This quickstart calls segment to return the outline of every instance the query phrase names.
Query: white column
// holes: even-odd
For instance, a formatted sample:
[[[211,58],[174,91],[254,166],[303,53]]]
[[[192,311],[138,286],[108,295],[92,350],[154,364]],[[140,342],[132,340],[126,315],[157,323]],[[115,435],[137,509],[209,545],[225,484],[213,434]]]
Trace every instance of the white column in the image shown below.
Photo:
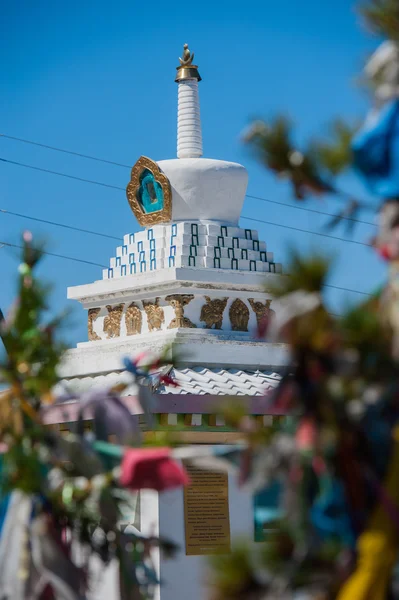
[[[178,82],[178,120],[177,143],[177,158],[196,158],[201,157],[203,153],[202,142],[198,86],[198,80],[194,78],[192,79],[185,79]]]

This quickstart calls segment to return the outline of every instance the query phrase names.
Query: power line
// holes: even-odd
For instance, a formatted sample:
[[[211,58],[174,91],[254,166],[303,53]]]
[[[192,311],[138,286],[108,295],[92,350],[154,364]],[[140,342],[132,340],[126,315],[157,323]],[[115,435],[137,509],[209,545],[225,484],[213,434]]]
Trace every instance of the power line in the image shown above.
[[[8,214],[14,216],[22,218],[55,226],[84,233],[98,236],[115,240],[120,241],[120,238],[115,236],[110,235],[94,231],[76,227],[69,225],[39,218],[15,212],[0,208],[0,213]]]
[[[102,268],[108,268],[105,265],[77,258],[64,255],[61,255],[45,251],[43,251],[43,255],[44,254],[54,257],[73,261],[101,267]],[[348,292],[355,293],[371,297],[372,295],[371,293],[367,293],[362,291],[344,287],[337,286],[330,284],[325,284],[322,286]],[[7,246],[22,249],[23,246],[15,244],[0,241],[0,245]]]
[[[331,235],[319,232],[312,231],[273,222],[244,216],[241,218],[248,220],[261,223],[298,231],[309,234],[332,239],[343,242],[370,247],[367,243]],[[125,191],[125,189],[121,187],[82,178],[50,170],[19,162],[6,159],[0,157],[0,161],[48,173],[59,176],[61,176],[92,184],[119,190]]]
[[[334,217],[338,216],[334,214],[326,212],[297,205],[290,204],[283,202],[269,199],[257,196],[246,194],[247,198],[253,199],[286,207],[313,213],[325,216]],[[377,225],[372,222],[366,221],[352,217],[348,217],[342,216],[341,219],[368,225],[375,226]]]
[[[90,264],[88,265],[97,266],[103,268],[107,268],[106,266],[99,263],[98,263],[64,255],[57,254],[46,251],[43,251],[43,254],[54,257],[81,263]],[[2,241],[0,241],[0,244],[3,244],[5,246],[21,249],[23,249],[23,246],[15,244]]]
[[[109,188],[119,190],[125,191],[125,188],[120,187],[105,183],[87,179],[63,173],[54,171],[20,162],[7,159],[0,157],[0,161],[11,164],[51,174],[68,178]]]
[[[7,214],[30,220],[64,228],[67,229],[115,240],[120,241],[119,237],[94,231],[76,227],[69,225],[39,218],[15,212],[0,208],[0,213]],[[349,240],[347,239],[302,229],[288,226],[250,217],[242,216],[241,218],[265,224],[269,224],[274,226],[288,228],[314,235],[318,235],[340,241],[362,245],[369,247],[369,244],[353,240]]]
[[[339,290],[341,291],[345,291],[353,293],[355,293],[371,297],[373,296],[373,294],[362,291],[334,285],[330,284],[323,284],[323,287],[326,287]]]
[[[295,227],[268,221],[260,219],[253,218],[242,215],[241,218],[251,221],[266,224],[297,231],[313,235],[316,235],[348,243],[356,244],[368,247],[371,245],[367,243],[331,235],[310,230],[307,230]]]
[[[68,154],[95,161],[122,167],[131,168],[129,165],[122,164],[117,162],[104,159],[85,154],[56,147],[17,137],[4,134],[0,134],[0,137],[36,146],[63,153]]]
[[[85,230],[71,226],[60,223],[45,220],[27,216],[28,215],[23,215],[2,209],[0,209],[0,212],[7,213],[25,218],[34,220],[57,226],[64,227],[72,230],[76,230],[81,232],[86,233],[107,237],[111,237],[116,240],[120,241],[120,238],[103,234],[96,232]],[[324,287],[328,287],[330,288],[368,296],[372,296],[372,294],[358,290],[337,286],[330,284],[324,284]],[[46,252],[44,253],[56,257],[63,258],[94,265],[99,266],[106,268],[105,266],[100,264],[71,257],[54,254]],[[20,246],[9,244],[4,242],[0,242],[0,244],[22,248]],[[2,246],[0,245],[0,249]]]
[[[82,153],[44,144],[30,140],[4,134],[0,134],[0,137],[24,143],[75,156],[103,163],[130,169],[131,165],[128,165]],[[246,198],[253,199],[286,207],[331,217],[336,217],[336,215],[327,212],[296,205],[290,204],[283,202],[253,195],[246,194]],[[377,226],[375,223],[351,217],[342,216],[341,218],[345,220],[373,226]],[[62,174],[60,175],[73,178],[73,176]],[[97,182],[95,183],[99,185],[108,185]],[[111,188],[115,186],[107,186]],[[116,189],[124,189],[120,188],[116,187]],[[35,167],[28,167],[31,168],[39,168]],[[89,180],[83,180],[87,182]]]
[[[328,238],[338,241],[356,244],[369,247],[367,243],[313,231],[250,217],[243,215],[242,218],[251,221],[270,225]],[[119,240],[118,237],[79,228],[64,224],[37,218],[10,211],[0,208],[0,212],[11,214],[19,217],[46,223],[52,225],[61,227],[107,238]],[[103,183],[49,170],[2,158],[0,158],[1,161],[37,170],[44,172],[110,188],[124,191],[124,188]],[[106,162],[119,166],[128,167],[119,163],[115,163],[94,157],[53,147],[47,146],[26,140],[9,136],[3,135],[3,137],[37,145],[63,152],[80,156],[102,162]],[[247,197],[263,201],[317,213],[329,216],[336,216],[329,213],[306,208],[293,206],[282,202],[270,200],[262,197],[247,195]],[[107,268],[104,265],[72,257],[46,252],[44,253],[51,256]],[[348,288],[326,284],[325,287],[371,296],[372,294]],[[362,223],[372,225],[371,223],[345,217],[349,220],[355,220]],[[16,245],[4,243],[4,245],[18,247],[22,247]]]

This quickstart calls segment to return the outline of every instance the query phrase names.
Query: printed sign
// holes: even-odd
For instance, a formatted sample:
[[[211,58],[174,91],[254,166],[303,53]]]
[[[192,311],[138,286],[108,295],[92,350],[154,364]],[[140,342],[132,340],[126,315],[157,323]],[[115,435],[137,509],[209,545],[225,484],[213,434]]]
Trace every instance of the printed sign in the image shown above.
[[[185,467],[190,477],[191,483],[184,490],[184,509],[185,527],[186,555],[201,555],[230,552],[230,531],[228,485],[228,475],[223,472],[204,470],[186,464]]]

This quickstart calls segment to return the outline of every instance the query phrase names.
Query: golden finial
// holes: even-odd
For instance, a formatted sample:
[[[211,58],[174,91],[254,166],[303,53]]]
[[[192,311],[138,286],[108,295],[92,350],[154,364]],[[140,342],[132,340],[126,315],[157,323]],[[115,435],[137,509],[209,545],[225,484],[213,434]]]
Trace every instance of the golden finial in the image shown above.
[[[183,48],[183,58],[179,58],[180,65],[183,67],[186,66],[191,66],[193,62],[194,58],[194,53],[191,53],[189,49],[188,44],[186,43]]]
[[[194,57],[194,53],[190,51],[187,42],[183,47],[183,51],[182,58],[179,57],[180,64],[177,68],[177,74],[175,79],[176,83],[184,80],[195,79],[201,82],[201,78],[198,72],[198,67],[193,64]]]

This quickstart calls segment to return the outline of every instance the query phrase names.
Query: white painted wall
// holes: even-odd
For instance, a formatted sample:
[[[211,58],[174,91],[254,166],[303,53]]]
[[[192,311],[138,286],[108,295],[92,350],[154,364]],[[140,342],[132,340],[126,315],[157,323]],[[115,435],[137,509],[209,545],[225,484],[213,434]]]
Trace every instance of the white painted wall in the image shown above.
[[[183,490],[179,489],[161,494],[148,490],[141,492],[140,508],[141,512],[141,533],[157,535],[168,538],[180,546],[180,550],[174,559],[164,560],[155,549],[153,556],[154,563],[159,573],[162,584],[155,594],[155,600],[205,600],[207,580],[206,574],[207,556],[185,556],[185,545]],[[236,476],[229,475],[229,505],[231,536],[232,544],[237,537],[253,538],[253,515],[252,496],[238,487],[236,481]],[[118,592],[118,577],[117,562],[113,563],[105,569],[99,560],[93,560],[93,570],[97,575],[92,593],[88,595],[89,600],[120,600]]]
[[[180,551],[175,559],[166,561],[161,560],[161,578],[162,584],[160,594],[161,600],[204,600],[206,596],[206,574],[207,556],[185,556],[185,540],[183,493],[181,489],[162,494],[159,499],[159,520],[160,535],[170,538],[180,546]],[[253,540],[253,519],[252,496],[247,492],[241,490],[237,485],[235,476],[229,476],[229,502],[231,537],[233,543],[235,538],[244,536]]]
[[[118,565],[117,561],[113,561],[108,567],[104,568],[103,563],[98,559],[94,558],[91,563],[92,583],[92,591],[88,595],[88,600],[120,600],[120,596],[118,592],[119,587],[118,570]],[[151,490],[142,490],[140,493],[140,530],[142,534],[159,536],[159,497],[158,493]],[[153,561],[159,577],[160,557],[158,549],[154,549],[152,556]],[[155,593],[154,600],[160,600],[160,589],[158,588]]]
[[[178,82],[178,116],[177,139],[177,155],[179,159],[188,158],[197,158],[201,157],[203,152],[202,143],[202,133],[201,128],[198,83],[197,79],[186,79]]]
[[[176,329],[157,332],[124,338],[119,338],[101,341],[80,343],[77,348],[69,350],[65,355],[59,369],[60,378],[73,378],[97,375],[104,375],[113,371],[120,371],[123,367],[122,359],[127,356],[133,357],[144,350],[150,353],[159,354],[168,345],[172,345],[178,356],[184,358],[184,364],[189,367],[201,365],[210,368],[236,368],[242,370],[270,369],[278,370],[289,362],[289,353],[286,344],[255,341],[250,333],[199,329]]]
[[[175,222],[188,220],[203,221],[213,221],[234,226],[238,225],[247,188],[248,176],[246,169],[240,164],[212,159],[200,158],[181,158],[158,161],[158,165],[169,179],[172,191],[172,221]]]

